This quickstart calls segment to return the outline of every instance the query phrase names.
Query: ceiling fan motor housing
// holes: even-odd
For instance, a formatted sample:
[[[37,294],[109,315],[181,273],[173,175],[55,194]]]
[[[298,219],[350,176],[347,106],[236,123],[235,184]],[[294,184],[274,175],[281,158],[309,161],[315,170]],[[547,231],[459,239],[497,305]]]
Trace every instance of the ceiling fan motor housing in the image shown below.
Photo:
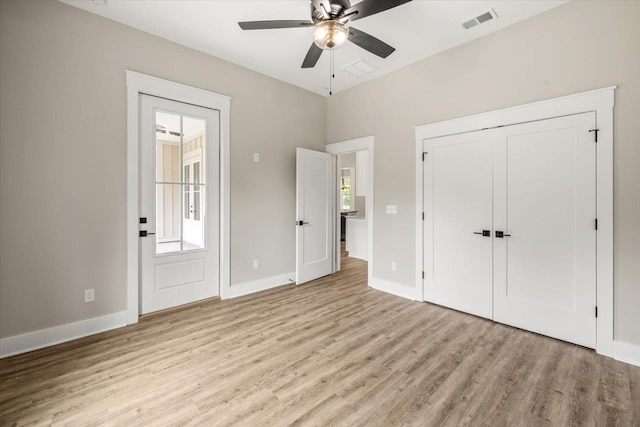
[[[310,5],[311,11],[311,17],[314,24],[317,24],[325,20],[325,11],[322,5],[330,5],[330,10],[327,11],[331,17],[336,17],[340,16],[343,12],[351,7],[351,4],[349,0],[326,0],[314,1],[312,0]]]

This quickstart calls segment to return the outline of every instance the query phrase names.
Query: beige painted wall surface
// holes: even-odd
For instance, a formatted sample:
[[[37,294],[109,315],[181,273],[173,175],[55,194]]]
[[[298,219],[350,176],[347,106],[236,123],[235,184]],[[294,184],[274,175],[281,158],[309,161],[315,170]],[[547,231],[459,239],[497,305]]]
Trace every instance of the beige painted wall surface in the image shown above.
[[[391,74],[332,96],[328,101],[328,143],[370,135],[376,137],[375,191],[374,276],[413,287],[415,230],[414,219],[414,127],[429,123],[609,86],[616,85],[614,166],[615,274],[615,338],[640,344],[640,187],[640,6],[640,2],[617,2],[575,1],[482,38],[419,62]],[[398,215],[385,215],[386,204],[398,204]],[[397,272],[390,272],[391,261],[397,261]]]
[[[324,151],[326,139],[326,100],[322,97],[255,72],[54,1],[2,1],[0,8],[0,338],[125,310],[126,144],[126,91],[125,68],[232,96],[231,129],[231,225],[232,285],[295,270],[295,146]],[[87,305],[83,301],[83,289],[95,288],[96,301]],[[260,152],[261,163],[253,163],[252,152]],[[253,258],[260,258],[260,269],[252,270]]]

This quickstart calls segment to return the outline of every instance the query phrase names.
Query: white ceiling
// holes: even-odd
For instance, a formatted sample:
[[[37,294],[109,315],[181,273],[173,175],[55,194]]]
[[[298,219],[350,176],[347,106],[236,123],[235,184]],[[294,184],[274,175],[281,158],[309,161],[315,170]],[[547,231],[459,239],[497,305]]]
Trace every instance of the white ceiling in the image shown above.
[[[272,1],[268,0],[195,1],[189,0],[60,0],[65,3],[229,61],[320,94],[328,95],[329,77],[329,54],[325,51],[314,69],[300,69],[301,63],[312,41],[311,28],[242,31],[236,22],[243,21],[281,19],[310,19],[309,0]],[[335,51],[335,63],[336,75],[333,83],[334,93],[388,73],[417,61],[492,32],[562,4],[566,0],[507,0],[439,1],[415,0],[382,13],[354,21],[351,25],[378,38],[398,49],[386,59],[382,59],[350,43]],[[376,67],[376,71],[357,78],[340,68],[360,59]],[[462,28],[461,23],[492,8],[499,18],[467,30]]]

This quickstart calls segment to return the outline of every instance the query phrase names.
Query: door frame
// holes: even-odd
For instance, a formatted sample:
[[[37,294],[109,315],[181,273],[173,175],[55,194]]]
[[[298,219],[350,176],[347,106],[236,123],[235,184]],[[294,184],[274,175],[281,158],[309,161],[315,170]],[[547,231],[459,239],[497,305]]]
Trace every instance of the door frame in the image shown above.
[[[127,324],[137,323],[139,316],[139,146],[139,95],[143,94],[155,96],[179,102],[216,110],[220,113],[220,233],[219,285],[221,298],[225,298],[229,291],[230,277],[230,121],[231,97],[186,85],[135,72],[126,69],[127,99],[127,233],[126,239],[127,255],[127,299],[126,318]]]
[[[417,300],[424,301],[423,284],[423,237],[423,140],[517,124],[588,112],[595,112],[598,131],[596,149],[596,191],[597,203],[596,208],[598,223],[596,251],[596,293],[598,312],[596,320],[596,352],[614,358],[614,310],[613,265],[613,118],[615,86],[604,88],[498,110],[415,127],[415,180],[416,262],[415,279]]]
[[[325,145],[326,152],[334,155],[345,154],[360,151],[368,151],[369,155],[368,170],[368,194],[366,202],[366,210],[368,241],[367,253],[368,261],[368,285],[372,284],[373,274],[373,250],[374,210],[374,153],[375,139],[373,135],[359,138]],[[337,166],[336,169],[336,185],[334,186],[336,193],[334,208],[334,256],[333,271],[335,272],[339,270],[340,244],[340,216],[338,198],[340,195],[338,188],[339,184]]]

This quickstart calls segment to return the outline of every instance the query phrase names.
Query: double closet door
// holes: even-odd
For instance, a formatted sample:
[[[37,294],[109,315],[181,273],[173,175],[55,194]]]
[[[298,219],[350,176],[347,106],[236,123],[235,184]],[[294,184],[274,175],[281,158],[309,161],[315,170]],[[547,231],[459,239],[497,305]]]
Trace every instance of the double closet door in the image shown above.
[[[425,160],[424,169],[424,300],[591,348],[596,344],[596,148],[593,136],[589,131],[595,127],[595,112],[575,115],[432,139],[424,141]]]

